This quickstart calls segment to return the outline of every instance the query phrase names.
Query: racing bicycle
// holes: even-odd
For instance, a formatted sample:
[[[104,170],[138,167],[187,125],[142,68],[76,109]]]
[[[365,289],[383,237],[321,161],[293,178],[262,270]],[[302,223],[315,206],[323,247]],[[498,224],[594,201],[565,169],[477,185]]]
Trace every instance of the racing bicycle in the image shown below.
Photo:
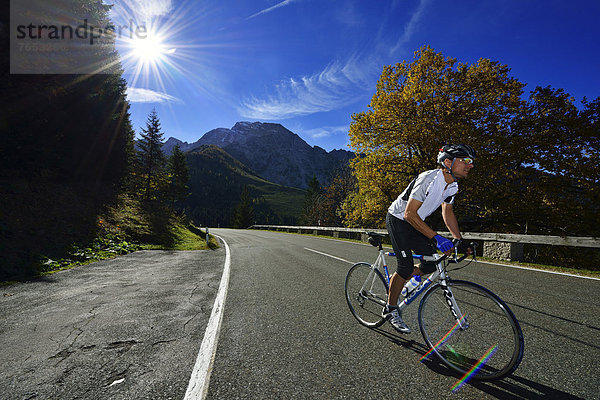
[[[459,257],[456,247],[452,256],[436,254],[431,256],[413,255],[414,259],[436,262],[436,270],[403,299],[402,295],[398,303],[400,311],[404,310],[418,297],[423,293],[418,310],[418,322],[421,333],[430,350],[422,359],[434,354],[446,365],[453,370],[474,379],[485,380],[500,379],[514,372],[522,360],[524,349],[524,340],[521,328],[517,319],[506,303],[491,291],[478,284],[468,281],[451,279],[447,267],[451,264],[457,264],[467,258],[467,254]],[[379,254],[374,264],[360,262],[353,265],[347,274],[345,281],[345,294],[348,305],[355,318],[363,325],[370,328],[377,328],[387,320],[382,316],[382,308],[386,305],[390,278],[385,257],[396,255],[383,250],[382,241],[387,234],[367,232],[370,244],[378,248]],[[474,250],[472,257],[476,261]]]

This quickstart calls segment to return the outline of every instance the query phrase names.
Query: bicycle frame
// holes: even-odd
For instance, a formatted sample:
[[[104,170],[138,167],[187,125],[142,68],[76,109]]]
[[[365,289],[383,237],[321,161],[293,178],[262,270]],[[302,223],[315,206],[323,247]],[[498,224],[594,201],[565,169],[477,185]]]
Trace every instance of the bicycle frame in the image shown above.
[[[447,272],[444,267],[444,261],[447,257],[443,255],[435,254],[431,256],[412,255],[414,259],[418,259],[422,261],[431,261],[436,263],[436,271],[429,275],[416,289],[412,291],[410,295],[397,304],[401,312],[409,305],[434,282],[438,280],[445,294],[446,302],[449,307],[461,330],[468,328],[468,324],[466,318],[462,313],[448,285],[449,277]],[[395,256],[395,253],[387,252],[380,248],[378,257],[373,265],[373,269],[378,269],[385,278],[389,288],[390,278],[385,256]]]
[[[397,306],[402,312],[421,295],[417,316],[421,333],[430,349],[421,359],[426,358],[434,352],[446,366],[463,375],[462,382],[469,379],[493,380],[502,378],[515,371],[523,357],[524,341],[519,322],[508,306],[496,295],[481,285],[463,280],[453,280],[449,277],[451,269],[446,269],[450,264],[459,263],[470,256],[475,260],[475,243],[468,244],[472,250],[459,257],[456,242],[454,254],[415,255],[411,257],[435,266],[430,274],[424,275],[421,283],[405,297],[400,297]],[[379,250],[375,263],[359,262],[351,267],[346,276],[345,285],[346,300],[353,315],[362,325],[372,329],[380,327],[387,319],[382,310],[389,298],[390,274],[385,256],[396,256],[391,252],[384,251],[382,244],[384,233],[367,232],[368,242]]]

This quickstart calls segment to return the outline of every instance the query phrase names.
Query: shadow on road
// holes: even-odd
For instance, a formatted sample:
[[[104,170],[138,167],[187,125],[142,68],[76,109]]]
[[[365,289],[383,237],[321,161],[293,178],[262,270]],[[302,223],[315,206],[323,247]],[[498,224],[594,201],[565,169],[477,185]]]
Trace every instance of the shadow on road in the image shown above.
[[[575,337],[575,334],[569,335],[558,332],[557,330],[549,327],[555,327],[559,323],[571,324],[572,326],[589,329],[596,334],[600,333],[600,327],[595,326],[588,323],[581,322],[566,318],[520,304],[514,303],[507,303],[513,310],[520,309],[548,318],[548,320],[553,322],[543,325],[530,322],[531,319],[520,318],[519,322],[522,328],[529,327],[543,331],[554,336],[559,336],[587,347],[591,347],[597,350],[600,349],[600,346],[591,341]]]
[[[575,400],[583,398],[555,389],[549,386],[520,377],[517,375],[513,374],[508,377],[497,381],[482,381],[472,380],[465,383],[480,390],[488,395],[501,399],[544,399],[548,398],[555,399],[566,399]],[[424,344],[411,339],[407,339],[403,336],[380,328],[373,329],[373,331],[383,336],[391,342],[406,349],[413,350],[421,359],[430,349]],[[458,380],[462,378],[460,374],[450,369],[434,356],[421,360],[422,364],[435,373],[446,376],[454,377]]]
[[[502,380],[492,382],[472,381],[468,384],[490,395],[500,399],[518,398],[535,399],[555,399],[560,400],[565,399],[576,400],[578,399],[583,400],[583,398],[570,394],[536,382],[518,376],[514,374]]]

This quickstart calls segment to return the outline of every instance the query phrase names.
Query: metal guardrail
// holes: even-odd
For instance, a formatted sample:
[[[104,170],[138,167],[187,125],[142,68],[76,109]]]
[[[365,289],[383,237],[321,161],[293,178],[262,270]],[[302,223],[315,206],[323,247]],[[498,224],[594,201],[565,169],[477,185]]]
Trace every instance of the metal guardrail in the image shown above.
[[[594,248],[600,248],[600,239],[592,237],[554,236],[511,234],[462,232],[463,238],[470,240],[484,241],[483,251],[483,255],[492,258],[515,261],[522,261],[524,253],[523,244],[563,246]],[[292,226],[270,225],[252,225],[250,229],[262,229],[320,235],[324,234],[338,238],[347,238],[358,239],[366,242],[367,238],[366,231],[370,232],[387,233],[387,230],[377,229],[363,229],[334,227],[312,226]],[[443,236],[450,236],[450,232],[438,232]]]

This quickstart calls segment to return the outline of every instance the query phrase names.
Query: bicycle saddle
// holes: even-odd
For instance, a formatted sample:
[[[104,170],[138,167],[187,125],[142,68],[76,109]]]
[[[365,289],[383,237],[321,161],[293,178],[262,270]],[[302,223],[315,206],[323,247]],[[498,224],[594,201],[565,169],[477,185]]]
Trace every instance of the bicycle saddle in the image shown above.
[[[386,234],[374,232],[367,232],[368,237],[368,241],[371,245],[375,247],[379,247],[382,242],[383,238],[389,236]]]

